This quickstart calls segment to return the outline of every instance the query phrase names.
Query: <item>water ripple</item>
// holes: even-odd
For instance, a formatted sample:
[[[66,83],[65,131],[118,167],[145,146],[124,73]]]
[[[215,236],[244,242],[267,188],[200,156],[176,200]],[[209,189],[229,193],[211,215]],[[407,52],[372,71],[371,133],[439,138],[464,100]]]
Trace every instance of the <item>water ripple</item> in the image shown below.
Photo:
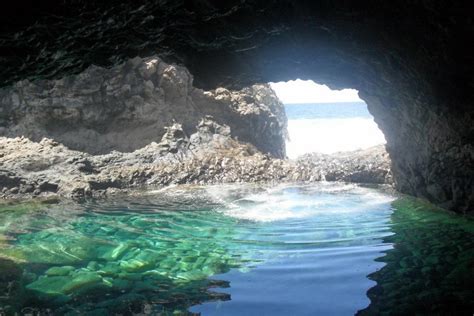
[[[206,314],[222,314],[222,306],[227,306],[223,314],[248,315],[250,306],[255,314],[264,314],[270,310],[275,314],[351,314],[370,305],[366,291],[376,284],[366,276],[385,269],[386,265],[378,259],[394,250],[394,244],[403,244],[411,234],[418,234],[421,229],[400,231],[400,227],[421,223],[436,232],[435,222],[444,216],[428,212],[410,212],[408,217],[400,216],[400,198],[384,191],[337,183],[321,183],[309,186],[282,185],[270,187],[252,185],[182,186],[132,196],[103,200],[92,200],[79,204],[64,202],[54,205],[45,205],[40,203],[9,205],[0,207],[0,272],[12,278],[0,279],[0,292],[4,284],[17,284],[6,295],[0,294],[0,313],[20,313],[26,306],[38,312],[53,311],[57,314],[76,313],[143,313],[146,309],[151,314],[185,312],[190,306],[217,300],[222,303],[208,303],[191,309]],[[458,220],[446,219],[450,223],[443,232],[459,239],[458,229],[472,229],[468,224],[459,226]],[[343,303],[326,305],[335,297],[343,299]],[[19,274],[7,271],[6,266],[21,269]],[[456,241],[464,253],[469,245]],[[415,203],[408,208],[420,210],[420,206]],[[282,307],[280,313],[267,305]],[[387,259],[389,268],[394,264]],[[396,239],[401,234],[405,240]]]

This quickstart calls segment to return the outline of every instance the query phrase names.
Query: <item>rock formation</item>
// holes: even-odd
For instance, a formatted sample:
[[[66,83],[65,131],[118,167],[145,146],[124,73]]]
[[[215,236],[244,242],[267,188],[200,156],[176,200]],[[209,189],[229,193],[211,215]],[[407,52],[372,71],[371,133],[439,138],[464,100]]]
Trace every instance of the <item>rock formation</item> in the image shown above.
[[[340,181],[360,183],[389,184],[393,184],[391,169],[391,162],[384,145],[379,145],[367,149],[329,154],[312,153],[303,155],[296,160],[297,167],[305,173],[302,173],[303,179],[310,179],[319,172],[324,180],[329,181]]]
[[[149,56],[157,54],[164,59],[185,65],[195,77],[197,87],[209,89],[221,86],[241,88],[256,83],[303,78],[326,84],[333,88],[356,88],[386,136],[388,151],[393,162],[393,175],[397,188],[406,193],[425,198],[446,208],[460,212],[468,212],[474,208],[474,107],[470,104],[474,98],[473,80],[474,76],[472,43],[474,38],[472,10],[468,1],[449,2],[432,0],[422,1],[401,0],[396,2],[378,1],[257,1],[204,1],[164,0],[123,2],[74,0],[59,3],[46,1],[33,5],[23,5],[22,1],[15,1],[11,10],[3,7],[1,19],[4,25],[1,30],[0,85],[12,85],[21,79],[60,78],[83,71],[92,64],[111,67],[135,56]]]
[[[307,155],[296,161],[280,160],[285,157],[286,117],[283,105],[268,84],[259,84],[237,91],[220,88],[209,91],[193,88],[193,76],[183,67],[166,64],[157,57],[143,58],[137,57],[110,69],[92,66],[78,75],[72,75],[56,80],[21,81],[0,91],[2,122],[0,136],[0,195],[4,198],[24,198],[53,195],[77,198],[101,195],[130,189],[171,184],[292,181],[342,181],[368,183],[391,183],[389,159],[383,148],[339,156]]]
[[[267,84],[254,85],[239,91],[230,91],[224,88],[208,91],[204,91],[193,87],[193,77],[185,68],[167,64],[156,57],[143,59],[138,57],[111,69],[91,66],[82,73],[57,80],[20,81],[7,89],[0,90],[0,135],[9,137],[24,136],[34,141],[39,141],[46,137],[61,143],[69,148],[94,154],[104,154],[114,150],[129,152],[143,147],[154,141],[159,141],[165,132],[164,128],[175,122],[182,124],[184,133],[188,135],[195,132],[195,127],[204,116],[210,114],[218,123],[230,126],[232,130],[232,136],[242,141],[252,143],[261,151],[279,158],[285,157],[286,118],[283,105],[278,99],[271,88]]]
[[[0,137],[0,180],[3,187],[0,196],[4,198],[23,198],[47,196],[61,196],[77,198],[115,193],[123,190],[155,187],[172,184],[195,184],[253,182],[259,183],[280,182],[308,182],[325,180],[370,183],[391,183],[390,172],[390,163],[383,146],[363,151],[341,155],[309,155],[295,161],[277,159],[262,153],[253,145],[240,142],[231,137],[231,128],[216,123],[211,117],[204,117],[197,127],[197,132],[187,137],[181,125],[176,123],[169,127],[159,143],[154,142],[131,153],[124,153],[116,151],[102,155],[91,155],[87,153],[71,150],[53,140],[44,138],[41,142],[33,142],[26,138],[10,138]]]

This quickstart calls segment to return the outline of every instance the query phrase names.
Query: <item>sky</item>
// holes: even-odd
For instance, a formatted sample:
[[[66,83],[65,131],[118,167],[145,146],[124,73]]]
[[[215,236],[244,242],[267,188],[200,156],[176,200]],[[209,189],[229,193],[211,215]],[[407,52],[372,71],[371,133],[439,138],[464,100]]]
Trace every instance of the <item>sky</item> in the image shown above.
[[[316,84],[314,81],[305,81],[298,79],[297,80],[285,82],[269,83],[279,98],[284,104],[297,103],[316,103],[339,102],[353,102],[362,101],[358,96],[357,90],[352,89],[336,90],[332,90],[325,85]]]

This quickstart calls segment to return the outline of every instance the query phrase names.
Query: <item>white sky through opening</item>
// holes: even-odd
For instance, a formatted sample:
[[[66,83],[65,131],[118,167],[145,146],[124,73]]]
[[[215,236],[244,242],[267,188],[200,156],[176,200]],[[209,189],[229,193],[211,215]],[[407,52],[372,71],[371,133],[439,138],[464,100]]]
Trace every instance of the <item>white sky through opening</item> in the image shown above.
[[[302,80],[298,79],[286,82],[270,83],[271,86],[279,98],[284,104],[303,103],[322,103],[355,102],[363,102],[358,95],[358,91],[354,89],[332,90],[327,86],[318,84],[310,80]]]
[[[288,117],[288,130],[290,140],[286,142],[288,158],[296,158],[301,155],[312,152],[318,152],[328,154],[343,151],[348,151],[367,148],[381,144],[385,144],[384,136],[371,115],[367,114],[365,102],[359,98],[357,89],[332,90],[325,85],[321,85],[311,81],[298,80],[274,83],[269,83],[277,95],[285,105]],[[331,107],[331,114],[324,118],[324,110],[320,110],[315,103],[340,103]],[[353,106],[349,102],[356,103],[354,113],[346,113],[344,106]],[[294,113],[295,106],[299,106],[297,118],[288,114]],[[306,106],[313,108],[306,117]],[[318,113],[318,117],[314,116],[314,110]],[[337,111],[341,112],[340,117]]]

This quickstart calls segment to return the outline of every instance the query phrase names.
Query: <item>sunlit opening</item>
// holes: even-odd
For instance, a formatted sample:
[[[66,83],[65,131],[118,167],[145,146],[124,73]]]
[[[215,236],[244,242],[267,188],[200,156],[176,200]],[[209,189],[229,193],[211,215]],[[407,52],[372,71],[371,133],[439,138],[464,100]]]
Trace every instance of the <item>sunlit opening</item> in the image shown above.
[[[367,148],[381,144],[385,144],[385,139],[383,133],[378,127],[368,110],[365,102],[359,98],[357,89],[332,90],[325,85],[321,85],[311,81],[298,80],[294,81],[271,83],[271,86],[285,106],[288,122],[289,139],[287,143],[287,154],[289,158],[295,158],[306,153],[315,152],[328,154],[343,151],[348,151]]]

